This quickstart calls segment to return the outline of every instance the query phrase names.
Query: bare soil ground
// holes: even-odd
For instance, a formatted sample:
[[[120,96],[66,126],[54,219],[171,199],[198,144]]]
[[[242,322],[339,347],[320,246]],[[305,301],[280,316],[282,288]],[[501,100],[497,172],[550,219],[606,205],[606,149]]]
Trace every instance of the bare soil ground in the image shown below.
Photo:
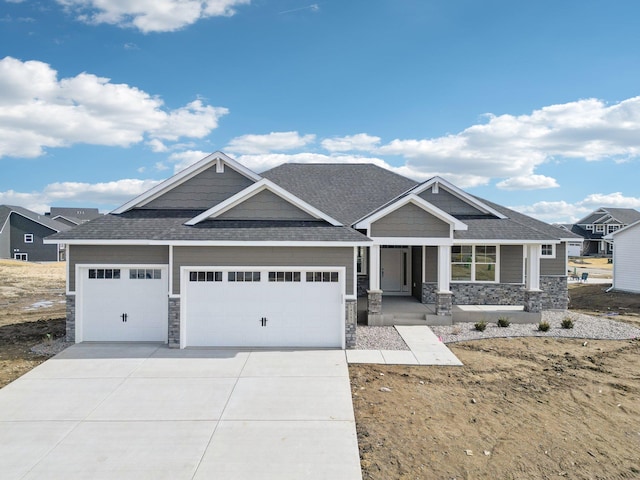
[[[362,468],[364,479],[640,479],[640,341],[593,341],[540,338],[484,339],[448,345],[463,363],[464,367],[419,367],[362,365],[350,367],[351,382]],[[586,313],[616,314],[615,319],[640,325],[640,295],[606,293],[602,285],[579,285],[570,287],[571,307]]]
[[[63,336],[65,309],[64,301],[65,275],[65,263],[40,264],[8,260],[0,260],[0,388],[17,378],[47,359],[48,358],[32,354],[31,349],[34,345]]]
[[[537,479],[558,478],[581,479],[640,479],[640,344],[638,340],[614,341],[558,340],[547,338],[521,338],[517,339],[494,339],[449,345],[466,366],[459,367],[351,366],[350,371],[363,475],[367,479]],[[0,260],[0,386],[4,386],[46,359],[30,352],[33,345],[64,335],[64,264],[35,264]],[[601,285],[571,285],[571,307],[586,312],[599,312],[639,325],[640,296],[606,293]]]

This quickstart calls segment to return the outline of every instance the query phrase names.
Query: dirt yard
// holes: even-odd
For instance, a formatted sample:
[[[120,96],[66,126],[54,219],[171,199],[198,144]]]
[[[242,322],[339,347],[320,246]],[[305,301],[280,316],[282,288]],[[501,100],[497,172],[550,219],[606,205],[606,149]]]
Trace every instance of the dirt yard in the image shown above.
[[[22,375],[48,358],[31,354],[31,348],[35,345],[64,335],[65,297],[65,263],[38,264],[9,260],[0,260],[0,388]]]
[[[352,388],[363,474],[364,479],[538,479],[557,478],[580,479],[640,479],[640,340],[608,341],[556,340],[547,338],[481,340],[449,345],[464,363],[463,367],[351,366]],[[46,359],[30,352],[32,346],[64,334],[64,264],[43,265],[0,260],[0,386],[4,386]],[[587,312],[598,312],[639,325],[640,296],[606,293],[604,285],[571,285],[570,295],[572,308]]]

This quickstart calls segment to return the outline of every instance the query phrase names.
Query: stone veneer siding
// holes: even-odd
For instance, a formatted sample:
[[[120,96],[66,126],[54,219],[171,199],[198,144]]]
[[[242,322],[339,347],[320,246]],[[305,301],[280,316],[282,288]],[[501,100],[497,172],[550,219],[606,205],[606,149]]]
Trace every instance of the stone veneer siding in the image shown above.
[[[491,284],[469,283],[451,283],[450,288],[453,295],[453,305],[525,305],[525,291],[524,284]],[[564,310],[568,308],[568,301],[567,278],[563,276],[541,276],[540,285],[542,291],[540,303],[543,309],[559,309]],[[422,303],[431,304],[436,304],[437,283],[423,283],[422,294]]]
[[[180,298],[168,298],[168,348],[180,348]]]
[[[345,305],[345,348],[355,348],[356,342],[357,314],[357,300],[346,300]]]
[[[75,295],[66,295],[66,342],[75,342],[75,335],[76,313],[76,301]]]
[[[542,304],[542,291],[524,291],[524,311],[527,312],[537,313],[543,311]]]

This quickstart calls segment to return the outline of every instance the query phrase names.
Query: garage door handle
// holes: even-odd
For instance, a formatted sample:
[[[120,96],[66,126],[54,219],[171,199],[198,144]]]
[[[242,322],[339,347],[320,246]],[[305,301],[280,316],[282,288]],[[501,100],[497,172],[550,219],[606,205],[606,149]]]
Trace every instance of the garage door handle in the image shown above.
[[[126,323],[127,322],[128,314],[126,313],[124,313],[121,315],[122,321]]]
[[[268,321],[266,317],[262,317],[260,321],[262,327],[266,327],[267,321]]]

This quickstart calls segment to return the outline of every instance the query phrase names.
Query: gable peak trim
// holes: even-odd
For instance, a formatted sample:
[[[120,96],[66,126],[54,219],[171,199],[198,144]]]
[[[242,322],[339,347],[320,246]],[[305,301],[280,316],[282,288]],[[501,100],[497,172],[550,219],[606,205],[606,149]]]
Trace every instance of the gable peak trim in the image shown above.
[[[225,165],[229,167],[253,181],[256,182],[260,181],[262,177],[236,161],[222,152],[216,151],[181,171],[172,176],[126,203],[111,212],[113,214],[118,214],[123,213],[133,208],[141,207],[152,201],[211,167],[215,164],[216,173],[223,173]]]

